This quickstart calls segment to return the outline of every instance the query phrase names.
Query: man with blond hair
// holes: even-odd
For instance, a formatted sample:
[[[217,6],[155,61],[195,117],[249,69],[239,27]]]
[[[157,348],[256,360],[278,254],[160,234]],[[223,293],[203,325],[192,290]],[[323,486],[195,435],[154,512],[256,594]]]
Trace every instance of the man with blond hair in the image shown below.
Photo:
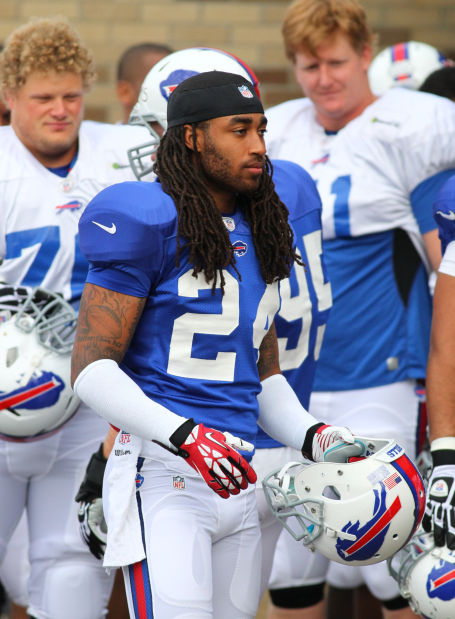
[[[13,290],[40,287],[63,296],[74,308],[78,305],[88,265],[78,249],[78,221],[88,201],[104,187],[133,177],[128,165],[126,150],[145,136],[142,129],[83,121],[84,97],[96,77],[92,55],[72,27],[64,19],[35,19],[11,33],[0,56],[0,89],[11,113],[11,126],[0,127],[0,281],[7,282]],[[28,583],[29,615],[38,619],[98,619],[104,615],[114,576],[107,575],[81,538],[77,521],[77,505],[74,500],[90,456],[106,434],[107,424],[83,404],[72,417],[49,432],[45,429],[39,434],[23,431],[21,438],[0,434],[0,493],[4,500],[0,514],[0,563],[4,557],[8,542],[24,510],[28,520],[30,573]],[[28,406],[38,410],[45,404],[31,396]],[[8,401],[8,393],[0,380],[2,402]]]
[[[431,297],[427,286],[429,271],[438,267],[440,250],[431,207],[434,195],[455,168],[455,106],[448,100],[396,87],[377,99],[370,89],[368,74],[374,39],[364,10],[356,0],[296,0],[286,10],[282,28],[285,49],[305,98],[288,101],[268,110],[268,154],[274,158],[294,160],[308,170],[316,182],[322,199],[323,249],[332,286],[333,306],[319,357],[310,409],[315,416],[350,427],[357,435],[395,438],[412,458],[416,456],[423,427],[421,414],[420,381],[425,378],[431,315]],[[274,616],[287,617],[315,619],[322,616],[322,600],[315,604],[297,563],[294,572],[283,578],[276,555],[276,569],[272,574]],[[370,590],[382,601],[384,618],[395,619],[413,616],[405,600],[400,597],[395,582],[388,576],[385,563],[359,568]],[[346,587],[358,568],[343,568]],[[294,565],[288,556],[285,566]]]

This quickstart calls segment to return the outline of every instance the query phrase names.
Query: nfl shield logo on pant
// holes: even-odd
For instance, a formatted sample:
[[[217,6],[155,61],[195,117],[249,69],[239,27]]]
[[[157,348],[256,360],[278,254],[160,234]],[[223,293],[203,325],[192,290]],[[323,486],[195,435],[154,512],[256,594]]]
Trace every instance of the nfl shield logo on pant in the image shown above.
[[[174,476],[173,479],[173,485],[175,489],[181,490],[185,489],[185,481],[184,477],[180,476]]]

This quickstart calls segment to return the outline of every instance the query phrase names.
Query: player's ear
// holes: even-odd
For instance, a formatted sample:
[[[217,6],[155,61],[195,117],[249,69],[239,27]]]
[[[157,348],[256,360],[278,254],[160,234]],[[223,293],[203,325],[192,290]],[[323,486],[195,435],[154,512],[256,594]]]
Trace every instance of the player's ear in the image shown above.
[[[14,90],[7,89],[3,92],[3,96],[6,104],[9,110],[10,110],[14,107],[14,103],[16,98],[16,94]]]
[[[193,151],[195,150],[194,145],[194,133],[195,129],[192,125],[188,124],[184,125],[184,138],[185,144],[187,148]]]
[[[199,128],[189,124],[184,124],[184,138],[185,144],[187,148],[195,152],[200,152],[202,143],[203,136],[203,132]],[[196,148],[194,147],[196,143]]]

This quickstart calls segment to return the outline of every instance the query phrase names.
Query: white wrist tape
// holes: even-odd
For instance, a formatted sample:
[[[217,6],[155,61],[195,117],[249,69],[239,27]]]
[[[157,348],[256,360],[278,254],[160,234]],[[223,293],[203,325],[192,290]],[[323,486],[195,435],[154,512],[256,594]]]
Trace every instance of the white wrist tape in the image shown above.
[[[187,419],[176,414],[149,398],[129,376],[121,370],[116,362],[110,359],[103,359],[93,362],[84,368],[75,381],[74,390],[78,397],[97,413],[111,423],[121,429],[144,439],[157,441],[175,451],[175,447],[169,442],[169,438],[173,433]]]
[[[455,450],[455,437],[443,437],[435,439],[431,442],[430,452],[433,452],[439,450]]]
[[[275,374],[262,381],[262,392],[258,395],[259,409],[259,416],[258,423],[262,429],[274,439],[288,446],[301,450],[308,429],[318,422],[301,404],[292,388],[282,374]]]

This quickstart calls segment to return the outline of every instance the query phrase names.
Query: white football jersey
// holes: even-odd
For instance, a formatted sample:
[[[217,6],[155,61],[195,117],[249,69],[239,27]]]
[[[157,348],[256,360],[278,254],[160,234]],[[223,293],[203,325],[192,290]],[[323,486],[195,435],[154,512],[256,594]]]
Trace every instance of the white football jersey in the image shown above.
[[[88,264],[79,249],[78,236],[78,221],[89,200],[106,186],[135,178],[128,162],[127,150],[148,136],[147,129],[122,125],[112,125],[84,120],[79,131],[79,148],[76,163],[67,176],[63,178],[50,171],[36,159],[17,137],[11,126],[0,127],[0,280],[14,285],[39,286],[64,294],[67,300],[77,301],[81,294],[88,268]]]
[[[450,100],[396,87],[374,102],[338,132],[326,132],[316,119],[314,107],[309,99],[291,100],[267,110],[268,125],[266,137],[269,157],[296,161],[309,172],[316,182],[322,201],[323,248],[333,292],[333,307],[325,335],[315,381],[315,390],[340,390],[371,387],[424,376],[428,347],[431,307],[424,265],[430,269],[421,235],[437,227],[432,216],[432,200],[437,190],[455,169],[455,104]]]

